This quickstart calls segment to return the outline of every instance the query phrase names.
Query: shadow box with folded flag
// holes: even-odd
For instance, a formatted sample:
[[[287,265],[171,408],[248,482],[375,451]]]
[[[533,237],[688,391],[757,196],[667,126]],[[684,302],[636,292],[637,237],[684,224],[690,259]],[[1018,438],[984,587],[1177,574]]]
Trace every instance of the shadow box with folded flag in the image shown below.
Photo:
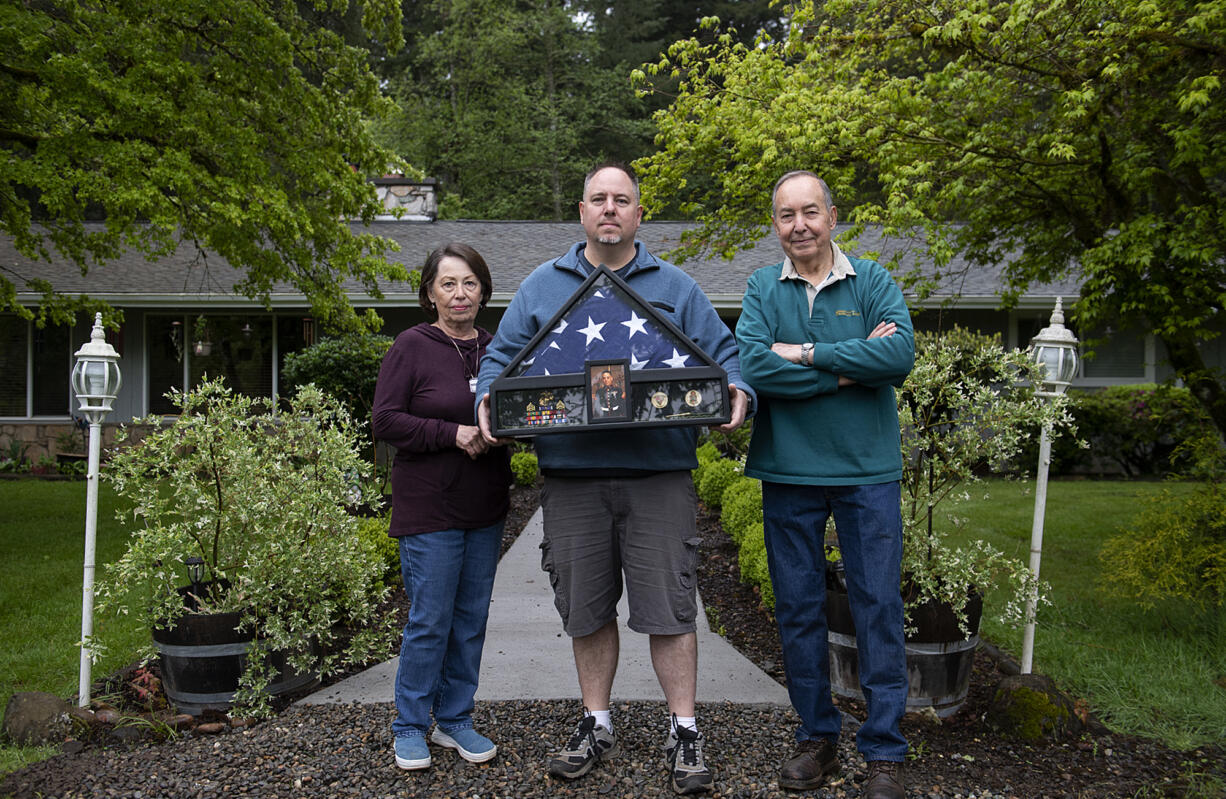
[[[502,437],[531,436],[581,430],[725,423],[731,419],[727,373],[660,311],[634,291],[616,273],[603,264],[596,268],[561,308],[508,365],[490,386],[491,424],[495,435]]]

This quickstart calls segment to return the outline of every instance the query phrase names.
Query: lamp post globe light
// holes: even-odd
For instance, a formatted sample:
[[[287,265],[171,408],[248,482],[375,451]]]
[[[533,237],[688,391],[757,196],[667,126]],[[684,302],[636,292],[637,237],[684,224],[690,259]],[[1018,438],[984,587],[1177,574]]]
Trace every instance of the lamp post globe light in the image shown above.
[[[1058,297],[1048,325],[1031,340],[1032,357],[1039,366],[1042,374],[1035,394],[1044,397],[1056,397],[1065,392],[1076,375],[1078,366],[1078,341],[1074,334],[1064,326],[1062,298]],[[1035,579],[1035,585],[1028,599],[1021,658],[1021,673],[1028,674],[1032,672],[1037,599],[1050,454],[1050,424],[1044,424],[1041,431],[1040,447],[1030,552],[1030,569]]]
[[[1031,341],[1033,360],[1042,367],[1043,378],[1035,392],[1041,396],[1054,397],[1064,393],[1076,375],[1079,361],[1077,352],[1078,340],[1074,334],[1064,326],[1064,317],[1061,297],[1057,297],[1055,306],[1050,319],[1050,324],[1039,332]]]
[[[88,642],[92,635],[97,507],[102,421],[111,410],[121,384],[121,376],[118,364],[120,356],[105,339],[101,313],[96,313],[90,339],[75,354],[76,362],[71,375],[71,386],[79,404],[79,410],[90,424],[88,459],[86,520],[84,558],[82,619],[79,683],[79,705],[86,708],[90,700],[90,682],[91,652]]]

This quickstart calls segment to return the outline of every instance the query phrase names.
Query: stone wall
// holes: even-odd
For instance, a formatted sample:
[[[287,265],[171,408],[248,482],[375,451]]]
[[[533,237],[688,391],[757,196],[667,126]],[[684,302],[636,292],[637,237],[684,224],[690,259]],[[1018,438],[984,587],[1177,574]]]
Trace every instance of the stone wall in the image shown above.
[[[59,453],[76,453],[83,454],[87,452],[86,445],[74,424],[63,422],[16,422],[14,423],[0,423],[0,457],[7,456],[12,441],[16,440],[26,446],[24,455],[26,460],[32,463],[43,457],[53,456]],[[118,423],[102,425],[102,445],[104,449],[113,445]],[[64,432],[73,433],[75,443],[70,447],[61,447],[56,439]]]

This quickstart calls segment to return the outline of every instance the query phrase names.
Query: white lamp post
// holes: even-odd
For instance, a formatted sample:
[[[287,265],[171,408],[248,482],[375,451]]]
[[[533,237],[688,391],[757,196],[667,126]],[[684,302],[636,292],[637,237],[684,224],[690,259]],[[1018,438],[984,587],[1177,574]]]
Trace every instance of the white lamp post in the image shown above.
[[[1058,297],[1048,326],[1032,339],[1032,358],[1041,367],[1042,377],[1035,393],[1043,397],[1057,397],[1067,389],[1076,373],[1078,362],[1077,348],[1079,340],[1063,324],[1062,298]],[[1027,622],[1024,629],[1021,665],[1021,673],[1030,674],[1032,669],[1038,585],[1050,455],[1050,425],[1044,424],[1041,431],[1040,448],[1030,553],[1030,568],[1036,583],[1027,601]]]
[[[121,384],[121,374],[118,366],[119,356],[112,346],[105,341],[101,313],[97,313],[90,339],[75,354],[76,362],[71,377],[71,385],[79,403],[79,410],[88,419],[90,427],[88,460],[82,620],[79,684],[79,705],[86,708],[90,700],[91,651],[87,643],[92,635],[92,614],[93,610],[97,505],[102,421],[111,410]]]

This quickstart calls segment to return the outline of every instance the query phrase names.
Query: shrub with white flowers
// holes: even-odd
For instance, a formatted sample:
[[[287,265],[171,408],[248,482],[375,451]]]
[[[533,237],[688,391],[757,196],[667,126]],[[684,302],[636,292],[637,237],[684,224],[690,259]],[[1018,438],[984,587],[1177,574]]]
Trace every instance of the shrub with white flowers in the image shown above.
[[[1048,400],[1035,395],[1036,368],[1027,352],[1002,347],[998,336],[988,336],[958,328],[940,333],[916,333],[916,364],[897,396],[902,438],[903,472],[902,480],[904,539],[902,571],[910,592],[908,607],[933,599],[951,606],[966,632],[966,606],[972,596],[999,586],[1009,587],[1009,597],[998,616],[1011,625],[1025,622],[1025,602],[1035,581],[1026,564],[980,539],[965,547],[951,547],[941,527],[965,522],[955,514],[957,503],[969,498],[969,487],[994,470],[1004,468],[1023,449],[1030,432],[1048,424],[1054,434],[1074,434],[1066,396]]]
[[[266,652],[285,652],[295,671],[326,673],[385,654],[394,631],[391,618],[380,618],[375,610],[386,594],[381,559],[357,534],[358,520],[345,510],[354,475],[366,475],[370,467],[358,454],[358,429],[341,404],[312,385],[305,386],[277,413],[263,401],[238,395],[220,379],[203,382],[191,392],[170,394],[181,413],[170,419],[150,416],[135,423],[150,433],[136,442],[130,428],[120,432],[117,449],[106,472],[126,505],[119,518],[135,527],[126,553],[104,571],[98,591],[100,610],[134,614],[153,629],[168,629],[188,610],[179,589],[189,585],[185,560],[194,556],[203,560],[204,580],[190,599],[195,613],[241,613],[240,630],[256,633],[256,649],[249,655],[235,704],[241,710],[258,715],[270,709],[265,689],[273,676]],[[346,643],[337,644],[342,629]]]

